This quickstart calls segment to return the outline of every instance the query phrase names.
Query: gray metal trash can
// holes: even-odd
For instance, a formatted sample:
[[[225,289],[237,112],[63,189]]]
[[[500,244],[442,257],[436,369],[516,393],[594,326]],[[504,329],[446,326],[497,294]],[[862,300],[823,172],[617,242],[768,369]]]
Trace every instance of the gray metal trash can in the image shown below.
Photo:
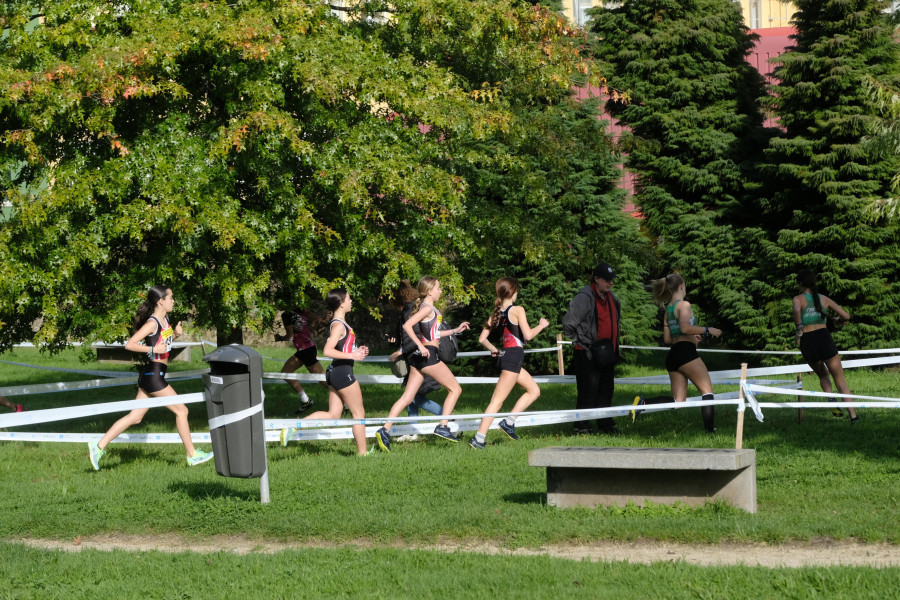
[[[251,348],[237,344],[220,347],[203,357],[204,361],[210,364],[210,373],[203,375],[204,387],[204,396],[211,425],[210,434],[213,448],[216,470],[220,475],[228,477],[261,478],[267,469],[262,390],[262,356]],[[214,420],[243,412],[247,415],[235,421],[218,427],[213,427]]]

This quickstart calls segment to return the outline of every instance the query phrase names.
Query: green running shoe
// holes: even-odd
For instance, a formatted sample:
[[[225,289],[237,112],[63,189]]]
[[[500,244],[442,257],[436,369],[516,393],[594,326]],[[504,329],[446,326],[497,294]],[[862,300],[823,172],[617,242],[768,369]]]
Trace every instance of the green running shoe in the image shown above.
[[[107,454],[107,450],[99,448],[98,442],[88,442],[89,452],[89,457],[92,465],[95,470],[99,470],[99,463],[102,458]]]
[[[291,439],[293,437],[297,430],[295,427],[287,427],[289,428],[282,429],[280,435],[280,439],[282,447],[286,447]]]
[[[187,464],[190,466],[195,466],[208,461],[214,458],[214,452],[206,452],[199,449],[195,449],[194,455],[187,457]]]

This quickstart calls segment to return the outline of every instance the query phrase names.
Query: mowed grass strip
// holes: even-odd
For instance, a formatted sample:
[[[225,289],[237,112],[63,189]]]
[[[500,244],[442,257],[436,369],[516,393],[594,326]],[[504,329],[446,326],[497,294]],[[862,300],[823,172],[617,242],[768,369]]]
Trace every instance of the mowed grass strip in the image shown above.
[[[849,567],[762,568],[749,566],[703,567],[677,562],[665,562],[648,565],[619,562],[597,563],[536,556],[521,557],[390,549],[309,549],[263,554],[236,555],[226,552],[211,554],[82,550],[78,552],[35,550],[19,544],[0,543],[0,578],[4,583],[0,597],[49,600],[79,598],[159,599],[184,598],[240,598],[244,600],[278,598],[359,598],[372,599],[465,597],[474,600],[504,598],[535,599],[556,598],[579,599],[614,598],[623,600],[720,598],[758,600],[762,598],[885,598],[894,595],[898,570]]]

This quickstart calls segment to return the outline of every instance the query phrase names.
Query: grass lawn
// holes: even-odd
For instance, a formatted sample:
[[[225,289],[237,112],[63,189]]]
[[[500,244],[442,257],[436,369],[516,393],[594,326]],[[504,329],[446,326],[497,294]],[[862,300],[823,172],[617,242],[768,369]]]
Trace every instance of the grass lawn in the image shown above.
[[[598,540],[659,540],[692,543],[742,542],[771,543],[828,539],[897,544],[900,539],[900,444],[900,412],[884,409],[861,409],[862,422],[853,426],[824,409],[806,410],[801,424],[794,409],[766,409],[764,424],[746,415],[743,446],[757,451],[758,514],[750,515],[720,502],[697,508],[664,505],[560,510],[546,506],[544,470],[527,466],[527,451],[550,445],[665,447],[734,447],[736,415],[728,408],[717,411],[718,434],[704,434],[698,409],[640,415],[635,423],[620,418],[621,436],[571,436],[571,424],[521,429],[518,443],[492,430],[486,452],[424,436],[419,442],[397,443],[392,453],[357,458],[350,440],[269,445],[271,504],[259,504],[259,481],[221,478],[210,463],[188,469],[181,445],[114,444],[99,473],[91,468],[84,444],[0,442],[0,480],[3,484],[0,539],[45,538],[70,541],[78,536],[170,534],[198,539],[213,535],[234,535],[251,539],[393,546],[392,550],[318,549],[239,557],[224,553],[208,555],[84,551],[77,554],[31,549],[11,543],[1,545],[0,578],[13,583],[11,597],[56,597],[65,594],[58,579],[69,572],[71,597],[125,582],[135,597],[217,597],[204,591],[204,585],[221,585],[219,598],[240,595],[252,597],[337,596],[434,596],[457,592],[472,596],[545,597],[563,592],[574,597],[882,597],[891,596],[900,569],[703,567],[665,563],[651,565],[582,563],[545,557],[501,556],[402,550],[403,545],[426,545],[442,541],[497,544],[510,548],[537,548],[546,544],[583,544]],[[131,399],[135,389],[124,387],[14,398],[34,409]],[[900,378],[895,370],[847,371],[851,389],[858,394],[900,397]],[[23,349],[0,356],[2,360],[85,369],[129,369],[78,360],[78,350],[51,358]],[[83,379],[80,375],[0,365],[0,386]],[[292,417],[297,401],[286,384],[266,385],[266,417]],[[398,385],[365,385],[363,390],[368,416],[384,415],[401,391]],[[42,431],[101,433],[118,414],[35,426]],[[547,384],[536,409],[574,408],[574,387]],[[467,385],[457,406],[457,413],[480,413],[488,402],[492,386]],[[135,431],[175,431],[172,414],[155,408]],[[666,393],[661,386],[618,386],[615,404],[629,404],[634,395]],[[288,350],[265,348],[265,371],[277,371]],[[191,404],[193,430],[205,430],[205,408]],[[174,383],[180,393],[201,391],[203,384],[198,380]],[[659,374],[662,370],[626,366],[619,375]],[[385,364],[359,365],[358,373],[387,373]],[[174,363],[173,371],[204,367],[197,356],[192,364]],[[309,391],[322,407],[325,394],[313,384]],[[817,380],[807,375],[804,388],[817,389]],[[165,582],[152,574],[166,568]]]

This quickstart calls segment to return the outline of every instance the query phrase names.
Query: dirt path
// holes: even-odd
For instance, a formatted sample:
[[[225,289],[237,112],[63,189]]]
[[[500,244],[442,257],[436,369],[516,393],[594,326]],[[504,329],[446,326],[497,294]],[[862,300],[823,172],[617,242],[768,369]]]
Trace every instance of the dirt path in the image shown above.
[[[541,555],[573,560],[624,561],[647,564],[664,561],[678,561],[698,565],[740,565],[775,567],[833,566],[838,565],[884,567],[900,567],[900,546],[885,544],[864,544],[826,540],[774,545],[733,543],[698,545],[643,540],[631,542],[602,541],[584,545],[551,545],[535,549],[509,549],[486,543],[451,543],[415,546],[395,545],[396,548],[499,555],[528,556]],[[85,548],[107,550],[215,553],[223,550],[238,554],[257,553],[273,553],[291,549],[352,547],[367,549],[374,546],[364,541],[350,544],[316,543],[281,543],[226,536],[219,536],[197,540],[171,536],[95,536],[66,541],[42,539],[11,539],[6,541],[19,542],[35,548],[79,551]]]

